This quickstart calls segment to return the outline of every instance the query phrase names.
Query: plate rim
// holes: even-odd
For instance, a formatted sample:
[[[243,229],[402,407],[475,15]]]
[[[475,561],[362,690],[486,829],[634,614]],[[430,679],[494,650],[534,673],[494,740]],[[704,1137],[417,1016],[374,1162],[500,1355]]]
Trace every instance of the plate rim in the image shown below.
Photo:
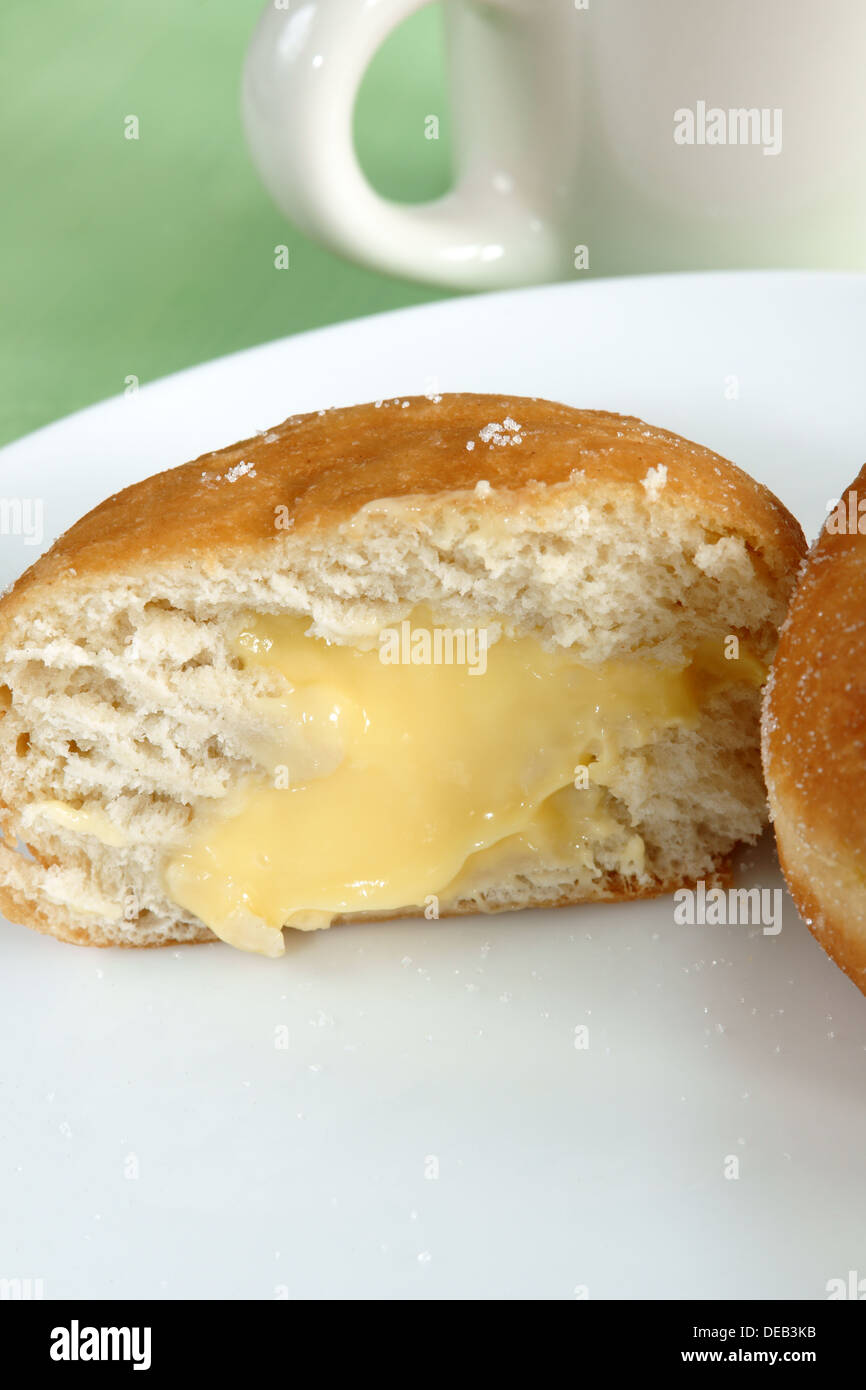
[[[694,284],[723,281],[745,282],[766,279],[781,284],[849,284],[853,291],[866,293],[866,272],[837,269],[718,269],[595,277],[580,281],[560,281],[478,293],[449,295],[423,303],[376,311],[270,339],[183,367],[148,381],[138,387],[137,396],[148,398],[166,386],[210,369],[285,345],[304,342],[364,326],[379,320],[402,320],[433,313],[456,312],[470,304],[500,303],[533,296],[551,298],[564,293],[598,294],[620,289],[624,292],[649,285]],[[0,446],[0,465],[15,452],[111,406],[122,406],[128,399],[122,391],[101,398],[55,419]]]

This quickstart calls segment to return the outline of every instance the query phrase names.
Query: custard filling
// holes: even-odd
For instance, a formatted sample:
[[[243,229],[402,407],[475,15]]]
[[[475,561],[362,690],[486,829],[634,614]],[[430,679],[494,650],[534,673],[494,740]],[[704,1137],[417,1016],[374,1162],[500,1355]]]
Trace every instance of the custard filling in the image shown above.
[[[751,656],[725,661],[720,642],[704,643],[682,667],[629,658],[584,665],[568,650],[548,649],[533,637],[500,638],[481,651],[482,641],[444,644],[428,615],[418,610],[397,642],[368,649],[332,644],[305,634],[309,619],[252,614],[232,642],[243,669],[269,674],[268,693],[251,695],[254,759],[261,770],[244,778],[227,796],[211,806],[202,803],[163,871],[166,893],[230,944],[270,956],[283,953],[282,927],[326,927],[340,914],[415,911],[471,895],[487,879],[549,863],[593,875],[593,846],[602,837],[620,873],[639,876],[645,867],[641,835],[611,815],[606,788],[625,753],[654,742],[666,729],[694,724],[708,692],[738,679],[761,684],[764,668]]]

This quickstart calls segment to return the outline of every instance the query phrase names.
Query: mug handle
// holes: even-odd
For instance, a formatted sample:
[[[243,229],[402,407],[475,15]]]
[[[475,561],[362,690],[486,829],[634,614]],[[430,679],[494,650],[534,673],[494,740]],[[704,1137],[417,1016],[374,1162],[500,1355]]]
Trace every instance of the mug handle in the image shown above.
[[[369,61],[392,29],[430,0],[288,0],[280,7],[272,0],[261,16],[246,56],[243,79],[243,118],[251,153],[266,186],[277,205],[297,226],[336,252],[385,272],[459,289],[489,289],[555,278],[559,257],[550,228],[516,194],[507,200],[488,198],[466,178],[439,200],[412,207],[394,203],[375,193],[361,170],[354,150],[352,122],[356,94]]]

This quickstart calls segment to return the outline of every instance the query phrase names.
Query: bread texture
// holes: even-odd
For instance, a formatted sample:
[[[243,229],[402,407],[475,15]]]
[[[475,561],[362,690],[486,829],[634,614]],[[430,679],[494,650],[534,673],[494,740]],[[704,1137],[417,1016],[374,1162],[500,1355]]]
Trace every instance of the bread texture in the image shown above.
[[[0,602],[0,812],[5,840],[0,850],[0,905],[8,917],[71,942],[143,946],[214,939],[209,928],[166,896],[160,865],[202,806],[214,807],[257,766],[247,676],[233,659],[227,635],[243,613],[303,615],[311,635],[339,644],[361,644],[423,603],[440,621],[466,626],[499,614],[503,636],[532,635],[549,648],[567,648],[589,665],[623,657],[681,666],[699,642],[737,635],[760,662],[770,664],[804,542],[798,524],[776,499],[741,470],[706,449],[634,419],[531,399],[466,394],[391,400],[290,418],[278,427],[110,496],[60,538]],[[621,834],[638,831],[647,848],[641,871],[623,876],[612,846],[599,842],[591,868],[580,876],[554,862],[471,885],[440,906],[442,915],[650,895],[725,871],[733,847],[758,837],[767,818],[758,737],[760,693],[756,685],[735,682],[714,694],[694,727],[673,729],[623,759],[604,794]],[[52,820],[42,808],[57,801],[98,813],[106,829],[99,839]]]
[[[765,774],[781,865],[797,908],[819,943],[866,994],[866,805],[863,794],[866,759],[866,473],[864,468],[829,516],[802,569],[766,688],[762,737]]]

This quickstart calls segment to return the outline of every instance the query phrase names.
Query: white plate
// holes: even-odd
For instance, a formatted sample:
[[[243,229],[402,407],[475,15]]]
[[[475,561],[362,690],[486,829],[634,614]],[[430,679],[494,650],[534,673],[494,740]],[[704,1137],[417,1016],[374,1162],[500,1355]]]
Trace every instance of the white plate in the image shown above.
[[[863,1185],[866,1000],[822,954],[786,899],[783,931],[776,938],[747,927],[677,927],[670,901],[436,923],[388,923],[293,937],[281,963],[246,957],[220,945],[145,953],[75,949],[12,926],[2,930],[2,1097],[0,1277],[42,1279],[46,1296],[515,1298],[740,1296],[824,1298],[827,1280],[866,1270]],[[438,389],[516,392],[634,413],[718,449],[774,488],[814,535],[831,498],[855,476],[866,448],[866,277],[757,273],[623,279],[448,301],[294,337],[186,372],[48,427],[0,453],[3,496],[43,496],[51,536],[116,488],[306,409]],[[36,551],[5,536],[0,581],[11,579]],[[744,880],[779,885],[768,845],[761,846]],[[589,1026],[589,1049],[574,1048],[577,1026]]]

